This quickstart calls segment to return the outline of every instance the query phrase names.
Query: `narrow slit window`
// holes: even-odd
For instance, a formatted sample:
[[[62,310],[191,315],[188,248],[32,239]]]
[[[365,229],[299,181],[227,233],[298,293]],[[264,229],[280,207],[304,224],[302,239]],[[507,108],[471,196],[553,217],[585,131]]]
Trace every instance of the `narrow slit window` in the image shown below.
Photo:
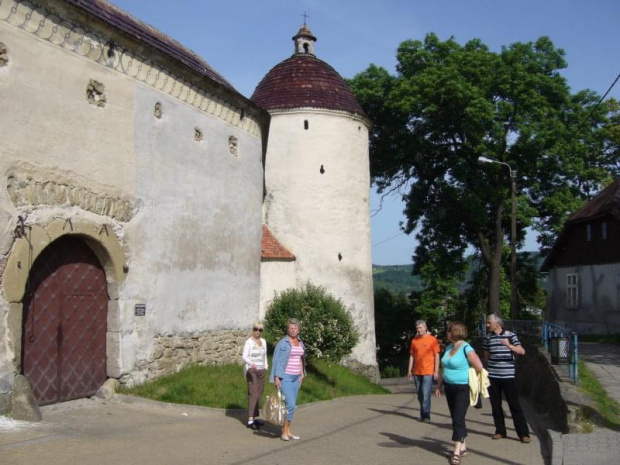
[[[304,120],[304,129],[307,130],[309,129],[309,124],[308,120]]]

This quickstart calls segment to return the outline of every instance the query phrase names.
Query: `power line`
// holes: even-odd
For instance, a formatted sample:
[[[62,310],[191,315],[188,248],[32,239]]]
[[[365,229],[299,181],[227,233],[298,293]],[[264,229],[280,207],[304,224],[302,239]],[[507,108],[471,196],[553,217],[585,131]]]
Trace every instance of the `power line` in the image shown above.
[[[620,78],[620,74],[618,74],[618,75],[613,82],[609,87],[605,93],[599,100],[596,104],[592,109],[588,117],[589,119],[593,114],[594,112],[603,101],[606,97],[611,91]]]
[[[396,235],[381,241],[372,245],[373,248],[384,243],[396,238],[406,233],[403,231]]]

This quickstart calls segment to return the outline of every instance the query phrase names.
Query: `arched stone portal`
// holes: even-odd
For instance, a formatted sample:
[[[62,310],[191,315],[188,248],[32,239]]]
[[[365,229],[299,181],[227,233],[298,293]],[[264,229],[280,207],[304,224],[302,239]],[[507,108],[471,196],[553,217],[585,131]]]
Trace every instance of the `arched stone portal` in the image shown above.
[[[98,261],[104,273],[107,291],[106,346],[106,377],[118,378],[122,375],[121,346],[121,318],[118,297],[118,291],[126,276],[127,268],[123,251],[112,226],[75,217],[71,219],[56,219],[46,224],[34,224],[26,225],[16,239],[7,262],[2,283],[2,292],[9,305],[7,341],[9,356],[12,360],[15,375],[24,372],[23,356],[24,352],[22,345],[27,337],[23,333],[26,317],[26,307],[29,298],[26,294],[32,269],[37,260],[56,240],[67,237],[79,241],[90,249]]]
[[[51,243],[39,256],[32,266],[24,297],[24,323],[22,335],[22,372],[31,382],[36,400],[41,405],[94,395],[106,379],[106,344],[108,296],[105,273],[95,254],[77,235],[67,235]]]

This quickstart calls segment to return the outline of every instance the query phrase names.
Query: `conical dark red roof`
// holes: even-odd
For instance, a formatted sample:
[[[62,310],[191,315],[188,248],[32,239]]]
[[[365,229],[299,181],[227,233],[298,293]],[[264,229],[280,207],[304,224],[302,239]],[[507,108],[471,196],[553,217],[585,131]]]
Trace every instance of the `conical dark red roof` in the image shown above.
[[[267,110],[305,108],[319,108],[345,111],[364,115],[362,109],[344,80],[330,65],[310,54],[297,53],[290,58],[283,61],[270,70],[256,88],[250,100]]]

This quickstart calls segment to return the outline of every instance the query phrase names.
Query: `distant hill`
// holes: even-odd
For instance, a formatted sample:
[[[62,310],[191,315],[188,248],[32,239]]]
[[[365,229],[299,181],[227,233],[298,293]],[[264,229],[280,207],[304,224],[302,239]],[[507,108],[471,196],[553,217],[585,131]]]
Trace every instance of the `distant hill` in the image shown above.
[[[373,281],[375,289],[383,288],[388,290],[393,293],[403,293],[408,294],[414,291],[420,291],[422,288],[420,277],[412,275],[413,265],[390,265],[388,266],[372,265],[373,275]]]
[[[414,291],[418,291],[422,290],[422,285],[419,276],[412,274],[413,265],[389,265],[385,266],[379,265],[372,265],[373,275],[373,281],[375,289],[384,288],[393,293],[403,293],[408,294]],[[478,266],[478,261],[470,257],[470,265],[463,280],[457,286],[461,291],[465,289],[471,278],[473,269]],[[524,258],[535,257],[539,269],[544,259],[536,252],[521,252],[518,254]],[[541,276],[541,282],[544,287],[544,281]]]

